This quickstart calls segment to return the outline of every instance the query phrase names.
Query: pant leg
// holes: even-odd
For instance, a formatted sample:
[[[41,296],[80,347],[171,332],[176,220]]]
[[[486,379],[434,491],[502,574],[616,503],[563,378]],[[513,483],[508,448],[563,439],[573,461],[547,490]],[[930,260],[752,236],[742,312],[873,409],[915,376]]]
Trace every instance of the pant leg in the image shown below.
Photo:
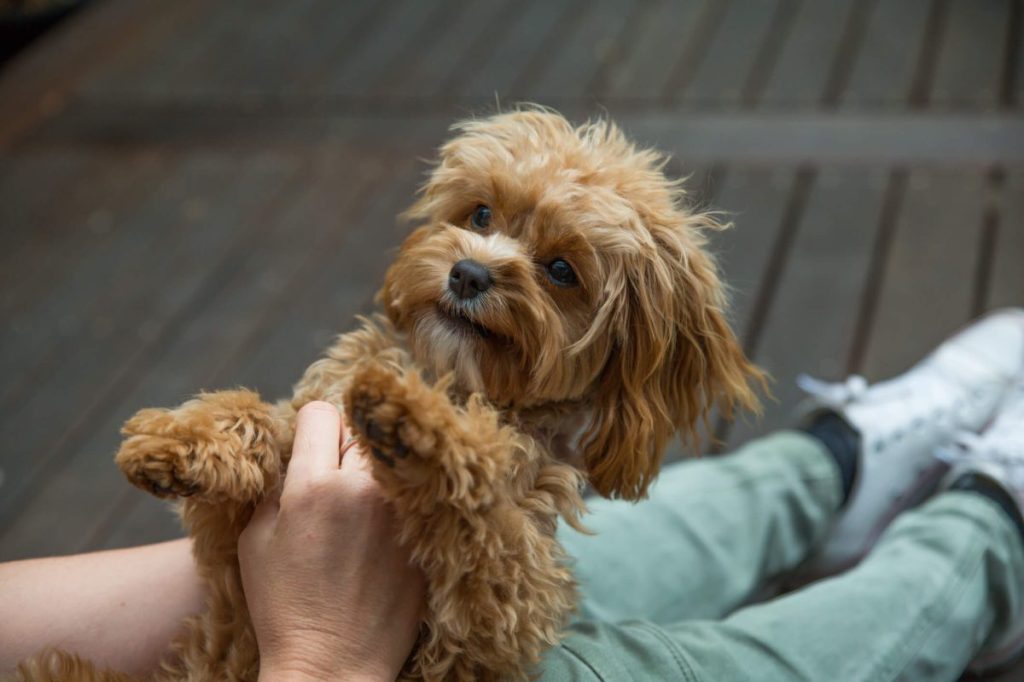
[[[897,520],[866,560],[854,570],[770,602],[742,609],[723,621],[678,623],[664,629],[695,680],[831,680],[876,682],[884,680],[955,681],[986,643],[994,643],[1018,626],[1024,606],[1024,547],[1017,531],[1003,511],[987,499],[969,492],[944,493],[921,508]]]
[[[585,619],[612,622],[636,617],[661,624],[687,619],[718,618],[734,610],[770,578],[795,566],[826,533],[840,501],[841,484],[834,460],[817,440],[800,432],[782,432],[750,443],[732,455],[681,463],[667,467],[652,488],[648,499],[636,504],[619,501],[593,500],[583,523],[597,534],[588,537],[565,527],[560,530],[560,540],[575,559],[575,573],[582,587],[581,616]]]
[[[660,626],[643,620],[613,623],[583,622],[575,624],[562,644],[549,652],[542,667],[544,680],[682,680],[782,682],[834,680],[838,682],[956,681],[972,658],[1024,626],[1024,546],[1014,525],[992,501],[968,492],[947,492],[896,521],[866,560],[853,571],[766,603],[744,608],[722,621],[687,621]]]

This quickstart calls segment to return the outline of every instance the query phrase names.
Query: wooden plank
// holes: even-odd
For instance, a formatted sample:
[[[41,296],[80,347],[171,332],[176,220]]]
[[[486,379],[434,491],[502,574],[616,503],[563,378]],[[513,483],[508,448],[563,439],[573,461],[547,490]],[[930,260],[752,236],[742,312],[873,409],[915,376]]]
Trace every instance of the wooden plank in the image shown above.
[[[755,436],[791,425],[795,408],[803,396],[795,384],[795,376],[802,372],[830,380],[843,379],[854,339],[857,314],[868,277],[887,177],[881,170],[839,168],[819,171],[775,292],[753,359],[774,376],[773,392],[777,401],[765,403],[765,413],[761,422],[739,421],[729,433],[729,447],[735,447]]]
[[[199,39],[216,26],[214,19],[227,9],[228,2],[220,3],[209,0],[183,0],[173,3],[163,3],[151,8],[144,21],[138,21],[129,32],[133,37],[113,58],[83,74],[75,93],[85,100],[112,100],[137,99],[145,95],[152,96],[166,92],[166,80],[189,60],[191,55],[209,44]],[[190,36],[186,41],[181,36]]]
[[[862,47],[858,52],[848,86],[840,99],[840,109],[901,109],[906,106],[910,87],[913,80],[927,24],[930,0],[880,0],[871,15]]]
[[[39,223],[54,208],[54,197],[70,191],[91,169],[88,158],[77,150],[54,149],[39,153],[1,155],[4,171],[0,178],[0,236],[0,301],[5,301],[13,297],[12,284],[18,280],[20,270],[25,270],[25,247],[36,237]]]
[[[372,0],[348,0],[344,2],[329,0],[318,0],[295,33],[305,38],[300,41],[291,36],[283,50],[287,55],[264,52],[255,59],[270,62],[265,64],[262,78],[268,93],[282,97],[307,97],[313,92],[307,79],[311,74],[327,74],[333,65],[340,67],[366,36],[372,34],[372,29],[385,7],[385,3]]]
[[[731,318],[734,331],[749,358],[756,354],[756,341],[764,322],[761,309],[766,307],[777,276],[778,262],[794,229],[794,217],[805,195],[806,173],[794,168],[768,170],[755,168],[750,170],[750,178],[745,183],[737,170],[730,171],[727,177],[736,182],[735,193],[730,195],[728,183],[720,200],[726,206],[741,207],[735,223],[745,230],[724,253],[722,272],[723,280],[731,294]],[[717,454],[728,441],[728,435],[736,421],[753,419],[752,415],[745,414],[735,415],[731,423],[716,413],[713,423],[713,432],[708,442],[708,451]],[[750,215],[743,223],[745,213]]]
[[[189,39],[180,43],[171,36],[160,55],[161,61],[142,70],[133,91],[145,99],[150,99],[163,103],[192,99],[204,93],[209,94],[214,92],[208,80],[210,67],[222,59],[220,55],[226,45],[233,49],[245,43],[245,33],[250,24],[248,8],[237,2],[214,3],[202,11]]]
[[[295,74],[296,51],[304,44],[317,41],[315,27],[311,22],[322,15],[323,3],[316,0],[291,0],[287,2],[266,2],[258,0],[249,0],[243,5],[250,16],[245,22],[240,22],[242,30],[226,39],[232,41],[233,49],[221,53],[217,59],[203,64],[203,72],[193,79],[206,85],[206,95],[212,97],[234,96],[259,101],[277,94],[275,77],[285,70]],[[359,3],[334,3],[356,9]]]
[[[1003,103],[1005,107],[1019,109],[1024,105],[1024,0],[1015,0],[1011,10],[1010,42],[1007,57],[1007,71],[1004,75],[1004,92]]]
[[[10,64],[6,65],[0,77],[0,149],[7,148],[42,122],[59,114],[66,105],[72,94],[89,74],[101,69],[146,36],[136,27],[152,22],[169,7],[188,6],[190,2],[162,3],[157,0],[140,0],[136,2],[93,3],[50,31]],[[97,41],[96,35],[105,36],[105,40]]]
[[[685,183],[686,201],[693,210],[715,210],[716,202],[722,190],[726,175],[725,171],[722,167],[713,165],[684,164],[676,159],[670,159],[664,171],[669,178],[683,178]]]
[[[821,102],[834,64],[839,55],[839,49],[843,47],[842,38],[849,22],[854,4],[853,0],[838,0],[831,2],[804,2],[799,8],[784,43],[778,60],[757,100],[758,108],[782,108],[787,109],[814,108]],[[865,0],[858,0],[862,5]]]
[[[716,236],[726,278],[736,283],[740,333],[748,338],[787,207],[792,205],[796,162],[848,164],[832,188],[827,171],[816,185],[757,327],[757,355],[780,372],[791,371],[802,348],[808,364],[835,361],[850,336],[821,310],[828,288],[815,285],[843,243],[858,260],[873,228],[839,230],[873,205],[878,190],[869,184],[858,203],[855,188],[881,164],[952,163],[951,170],[915,169],[890,251],[864,367],[877,374],[916,356],[968,313],[934,315],[916,302],[940,285],[937,272],[969,283],[944,299],[955,310],[977,306],[976,283],[992,257],[985,305],[1020,304],[1020,170],[1006,175],[992,249],[968,226],[982,223],[988,164],[1024,162],[1020,120],[977,115],[697,116],[682,119],[663,105],[734,107],[762,99],[771,107],[807,106],[806,92],[824,88],[848,0],[831,3],[785,0],[768,3],[657,1],[633,5],[542,0],[434,3],[308,0],[220,3],[198,0],[168,4],[108,0],[57,31],[48,53],[41,47],[0,76],[0,132],[23,145],[0,159],[0,221],[36,229],[0,231],[0,262],[4,262],[1,306],[27,314],[31,334],[0,337],[0,376],[17,378],[21,400],[0,419],[8,481],[0,491],[0,507],[41,469],[48,473],[17,527],[19,553],[33,553],[129,543],[178,533],[164,509],[121,481],[109,460],[120,419],[143,404],[168,404],[201,386],[246,383],[279,396],[355,311],[366,311],[400,231],[384,230],[416,179],[416,170],[398,163],[441,134],[451,109],[490,103],[495,93],[544,97],[578,111],[595,87],[627,110],[631,129],[691,163],[732,163],[716,205],[738,210],[736,230]],[[959,112],[1009,105],[989,89],[1020,90],[1021,52],[986,36],[1012,33],[995,19],[1017,0],[950,1],[948,13],[932,23],[928,0],[880,0],[870,16],[842,106],[903,110],[918,61],[926,90]],[[220,158],[204,183],[206,235],[185,234],[187,246],[176,246],[168,230],[193,190],[173,184],[178,162],[134,183],[118,184],[130,171],[105,166],[104,159],[128,159],[150,148],[183,159]],[[342,167],[315,171],[314,185],[273,195],[279,184],[247,167],[267,148],[309,156],[327,140]],[[77,227],[108,200],[117,204],[111,229],[95,238]],[[331,214],[332,202],[348,192],[364,194],[369,206]],[[355,181],[373,158],[386,184],[362,191]],[[322,239],[311,253],[287,231],[309,228]],[[810,316],[815,326],[791,347],[786,331],[806,328]],[[919,59],[930,23],[935,58]],[[848,301],[853,278],[830,281]],[[629,12],[628,33],[617,17]],[[236,260],[246,234],[246,258]],[[282,176],[300,176],[290,164]]]
[[[718,199],[725,184],[727,173],[723,167],[704,165],[683,165],[673,158],[666,168],[666,173],[671,177],[685,177],[686,201],[692,211],[718,211]],[[697,455],[704,451],[711,440],[708,430],[700,427],[698,433],[700,452],[695,452],[692,447],[684,447],[677,437],[667,445],[663,460],[665,464]],[[717,247],[720,243],[721,233],[708,234],[711,243],[710,252],[717,257]],[[718,417],[713,417],[709,423],[714,424]]]
[[[458,7],[450,2],[433,3],[416,0],[392,0],[388,5],[386,14],[380,21],[377,30],[378,35],[387,38],[363,42],[361,50],[352,54],[344,63],[335,65],[328,77],[316,86],[320,95],[355,96],[371,89],[375,81],[392,66],[409,59],[417,58],[417,52],[425,42],[429,41],[443,21],[447,10]]]
[[[281,313],[309,292],[295,285],[313,269],[338,267],[357,257],[355,252],[338,258],[351,231],[339,229],[338,214],[346,215],[352,202],[358,203],[372,185],[366,164],[353,164],[341,154],[337,161],[325,161],[311,178],[277,210],[262,213],[259,219],[267,225],[248,246],[245,256],[215,295],[190,309],[163,353],[142,371],[138,384],[111,403],[112,408],[72,456],[63,470],[52,476],[38,498],[42,504],[31,503],[15,528],[4,538],[11,550],[29,554],[54,550],[43,543],[76,541],[79,550],[100,546],[121,522],[125,505],[140,501],[109,460],[119,441],[118,426],[134,411],[144,406],[175,405],[200,390],[240,385],[239,378],[222,370],[260,334],[279,325]],[[87,512],[60,529],[58,537],[46,532],[47,540],[39,541],[40,529],[49,522],[46,499],[62,499]],[[147,510],[156,517],[164,516],[158,505]],[[157,539],[137,537],[137,541]]]
[[[482,58],[475,68],[468,70],[464,81],[451,83],[450,96],[455,95],[493,101],[496,95],[505,98],[512,94],[512,87],[535,58],[546,56],[539,52],[564,16],[574,16],[577,5],[570,0],[528,0],[520,5],[520,13],[501,31],[494,35],[490,53]]]
[[[110,513],[117,520],[109,529],[108,533],[87,544],[88,551],[130,547],[172,540],[185,536],[177,511],[172,503],[160,500],[137,489],[131,488],[118,495],[119,506]],[[68,551],[62,547],[54,547],[51,552]]]
[[[358,248],[342,269],[323,267],[311,272],[312,277],[302,285],[310,291],[324,292],[322,297],[302,299],[283,313],[282,321],[244,353],[231,358],[231,366],[224,371],[268,395],[286,396],[307,366],[319,356],[337,333],[354,327],[353,315],[375,311],[373,297],[383,281],[383,275],[395,249],[404,237],[406,230],[396,224],[396,215],[411,203],[414,189],[420,181],[422,168],[407,163],[395,166],[390,181],[373,200],[363,217],[349,226],[350,235],[346,243]],[[372,258],[365,257],[367,253],[377,254]]]
[[[755,164],[817,162],[825,164],[1014,164],[1024,162],[1024,119],[1010,114],[928,113],[877,113],[861,111],[780,113],[776,112],[692,112],[681,118],[679,112],[659,108],[610,107],[612,116],[639,140],[691,161]],[[422,113],[386,107],[358,112],[311,111],[293,115],[280,111],[248,112],[242,107],[213,111],[197,109],[185,117],[162,108],[75,107],[72,114],[45,128],[46,145],[85,144],[150,145],[160,147],[219,148],[252,147],[255,139],[266,148],[286,150],[321,144],[347,125],[365,126],[371,131],[365,143],[388,153],[432,140],[454,120],[468,114],[465,106],[446,99]],[[592,107],[561,107],[572,120],[595,112]],[[487,114],[494,102],[479,101],[477,113]],[[115,140],[109,140],[111,128],[118,130]]]
[[[59,171],[44,182],[49,200],[36,214],[22,217],[30,227],[20,248],[14,248],[0,270],[0,284],[5,301],[0,303],[0,315],[12,323],[56,287],[84,261],[99,257],[109,246],[110,241],[123,224],[117,219],[137,197],[151,192],[163,165],[162,159],[157,155],[145,153],[119,155],[83,153],[82,158],[86,164],[81,171],[64,181]],[[21,202],[12,197],[12,204]]]
[[[671,94],[670,100],[687,107],[713,106],[726,109],[739,107],[749,76],[756,65],[756,60],[764,42],[773,36],[768,32],[779,6],[789,0],[772,0],[753,3],[735,2],[731,3],[692,79],[683,92],[677,91]]]
[[[112,314],[127,298],[140,295],[135,277],[144,277],[175,243],[177,236],[172,226],[177,221],[188,221],[185,211],[203,205],[202,182],[213,177],[210,167],[196,166],[187,174],[175,174],[177,166],[171,166],[164,182],[152,188],[151,195],[140,190],[117,216],[124,229],[100,234],[87,258],[73,259],[68,269],[50,273],[49,286],[41,289],[23,288],[16,308],[11,311],[10,333],[0,340],[0,376],[21,375],[1,389],[3,409],[11,409],[36,390],[47,372],[52,371],[54,363],[67,362],[84,350],[82,344],[107,343],[118,336],[112,322]],[[80,217],[69,219],[80,225],[85,221]],[[178,207],[178,211],[167,211],[169,205]]]
[[[308,94],[314,87],[321,95],[325,94],[324,83],[349,64],[350,56],[366,49],[375,23],[394,2],[368,3],[364,0],[349,2],[217,3],[205,12],[201,24],[191,27],[189,40],[182,45],[171,37],[143,63],[130,67],[121,80],[107,79],[97,89],[100,96],[128,95],[132,100],[168,103],[182,100],[214,102],[226,101],[261,102],[285,94]]]
[[[821,106],[829,110],[836,110],[850,80],[855,62],[864,40],[869,20],[880,0],[865,0],[861,2],[855,2],[850,6],[845,27],[839,38],[829,70],[820,102]]]
[[[769,267],[769,258],[778,235],[788,197],[793,190],[795,174],[790,170],[772,170],[753,168],[734,167],[720,172],[709,169],[705,175],[712,183],[713,193],[708,196],[707,205],[733,223],[731,229],[711,235],[710,249],[718,261],[721,278],[729,293],[730,304],[728,314],[735,333],[742,340],[748,335],[752,318],[751,307]],[[719,449],[715,439],[727,432],[728,425],[722,423],[716,410],[708,419],[712,430],[723,432],[714,434],[700,428],[700,444],[703,452],[694,452],[684,447],[675,439],[666,450],[665,461],[670,462]]]
[[[879,299],[861,371],[872,381],[891,377],[907,369],[944,338],[968,321],[972,314],[972,285],[974,281],[985,190],[985,180],[982,172],[962,169],[914,169],[910,175],[907,192],[885,268]]]
[[[226,45],[237,45],[239,38],[230,43],[224,42],[226,27],[243,23],[245,19],[235,4],[227,2],[218,3],[207,0],[194,0],[168,18],[166,24],[161,23],[149,28],[153,33],[152,38],[143,42],[141,48],[137,42],[121,57],[86,77],[82,92],[101,101],[121,100],[170,102],[175,96],[202,88],[203,69],[202,63],[210,54]],[[165,30],[153,30],[165,25]],[[187,40],[182,39],[183,34],[189,36]]]
[[[166,242],[171,240],[165,224],[181,215],[166,210],[167,204],[181,202],[187,189],[185,178],[175,172],[178,166],[170,166],[166,179],[147,194],[140,193],[119,217],[122,224],[145,226],[116,235],[101,235],[100,240],[106,248],[103,257],[80,259],[65,271],[51,274],[50,286],[42,290],[22,289],[9,313],[8,333],[0,339],[0,376],[19,377],[5,383],[3,409],[10,409],[20,400],[24,389],[34,387],[43,363],[56,357],[57,349],[90,337],[95,341],[108,338],[112,331],[107,323],[93,324],[96,308],[107,305],[107,296],[126,280],[116,279],[120,263],[137,269],[162,252],[152,245],[163,231]],[[122,286],[121,293],[127,295],[133,288]],[[196,167],[195,172],[201,178],[205,169]]]
[[[1011,306],[1024,308],[1024,168],[1017,167],[1008,173],[1001,192],[999,219],[993,253],[993,259],[986,303],[989,309]]]
[[[150,197],[144,197],[139,209],[124,218],[137,220],[136,229],[124,231],[119,244],[108,245],[106,258],[91,258],[81,262],[82,268],[71,271],[69,279],[36,309],[31,310],[33,316],[24,320],[28,338],[7,338],[1,354],[5,361],[22,359],[17,352],[24,345],[32,353],[38,346],[47,349],[52,345],[72,343],[79,353],[87,350],[90,343],[107,342],[112,331],[107,324],[96,326],[95,314],[107,314],[118,309],[119,302],[146,295],[138,278],[150,271],[157,275],[167,264],[166,257],[174,252],[174,244],[181,238],[174,230],[181,219],[176,211],[168,211],[168,206],[184,200],[189,187],[179,176],[164,184]],[[200,187],[213,177],[203,165],[192,165],[190,180]],[[57,353],[57,358],[72,362],[75,353]],[[153,286],[162,286],[162,281],[154,281]]]
[[[930,100],[931,108],[960,109],[996,109],[1002,84],[1002,74],[1007,43],[1011,0],[988,0],[984,2],[969,0],[952,0]]]
[[[432,39],[427,40],[415,57],[393,65],[386,78],[381,78],[370,91],[371,96],[401,99],[434,98],[447,94],[446,84],[463,77],[464,73],[475,60],[480,51],[489,51],[495,37],[490,29],[495,26],[505,26],[520,9],[517,0],[474,0],[454,14]]]
[[[714,205],[724,211],[733,224],[732,229],[716,234],[711,247],[718,257],[723,277],[731,292],[731,318],[736,332],[741,339],[746,337],[750,329],[752,306],[768,267],[768,263],[789,195],[793,188],[795,175],[792,169],[774,169],[731,167],[728,171],[720,193],[716,198]]]
[[[926,114],[880,116],[858,112],[834,114],[797,113],[787,115],[752,113],[691,114],[681,121],[677,112],[650,111],[639,114],[625,114],[619,117],[639,138],[684,159],[696,161],[794,164],[802,162],[829,164],[922,164],[926,163],[984,165],[999,162],[1011,164],[1024,162],[1024,121],[1020,117],[987,115],[958,115],[938,116]]]
[[[691,45],[697,40],[696,30],[700,25],[698,18],[708,4],[706,0],[660,0],[637,4],[644,10],[638,19],[635,37],[624,45],[622,58],[611,65],[607,74],[607,85],[602,90],[603,97],[639,101],[650,101],[660,97],[672,76],[674,67],[687,55]]]
[[[373,193],[361,190],[354,195],[358,202],[345,211],[349,221],[345,231],[329,231],[328,240],[315,251],[328,256],[304,264],[276,296],[266,302],[266,313],[250,322],[244,334],[225,340],[212,330],[199,342],[189,344],[175,357],[169,357],[155,371],[151,381],[164,386],[163,375],[174,377],[187,367],[186,381],[201,381],[211,389],[224,385],[243,385],[255,388],[268,398],[286,397],[306,366],[320,355],[336,334],[355,326],[354,315],[371,311],[371,298],[381,283],[383,272],[405,231],[383,227],[394,223],[395,214],[407,204],[419,170],[407,163],[390,170]],[[96,511],[92,519],[107,517],[97,528],[83,534],[90,538],[84,548],[112,546],[112,543],[154,541],[169,528],[159,505],[143,505],[132,509],[131,516],[148,515],[155,519],[151,532],[149,523],[132,522],[135,527],[123,531],[116,515],[124,504],[142,503],[140,497],[122,488],[111,487],[111,496],[117,503]],[[215,361],[207,363],[199,372],[194,371],[187,347],[198,348],[216,346]],[[333,194],[323,195],[309,217],[333,226],[334,216],[324,211],[324,204]],[[198,386],[194,384],[183,389],[192,393]],[[368,206],[362,202],[372,196]]]
[[[583,14],[575,19],[569,27],[567,35],[562,35],[542,64],[536,82],[514,89],[520,92],[529,92],[531,97],[543,102],[554,102],[593,94],[592,87],[599,73],[611,63],[618,40],[631,18],[642,6],[631,8],[616,0],[593,0],[586,4]]]
[[[34,385],[31,394],[4,415],[4,467],[13,483],[0,500],[0,525],[6,524],[45,474],[49,478],[65,460],[61,456],[91,433],[108,402],[128,391],[135,380],[136,368],[165,345],[187,309],[206,299],[221,284],[224,268],[237,267],[239,250],[246,246],[259,222],[252,217],[272,199],[292,170],[283,159],[257,155],[240,164],[240,159],[220,160],[212,183],[205,176],[193,176],[190,182],[202,181],[196,187],[218,198],[204,215],[190,226],[164,222],[162,230],[173,229],[173,241],[163,244],[161,252],[124,263],[113,272],[117,284],[111,306],[96,302],[91,307],[108,315],[107,336],[77,338],[73,352],[59,354]],[[234,230],[212,229],[213,226],[240,225]]]
[[[289,81],[282,86],[282,92],[310,97],[322,92],[324,82],[331,77],[332,73],[365,48],[365,44],[379,31],[390,2],[378,1],[366,5],[364,0],[358,0],[351,9],[358,9],[358,14],[330,15],[337,23],[325,22],[317,25],[316,30],[338,31],[339,35],[336,40],[321,38],[308,42],[321,46],[311,50],[312,57],[306,56],[307,68],[292,73]],[[349,4],[335,2],[330,4]]]

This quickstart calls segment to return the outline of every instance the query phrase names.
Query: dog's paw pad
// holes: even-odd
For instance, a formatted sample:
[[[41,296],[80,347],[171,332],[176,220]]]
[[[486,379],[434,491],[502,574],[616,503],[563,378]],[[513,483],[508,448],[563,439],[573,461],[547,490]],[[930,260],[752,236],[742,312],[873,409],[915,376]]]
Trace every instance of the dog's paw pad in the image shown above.
[[[117,457],[118,464],[125,476],[136,486],[160,498],[179,497],[190,497],[202,491],[202,485],[189,474],[188,464],[193,458],[160,448],[158,443],[153,442],[141,436],[135,436],[125,442]]]
[[[424,457],[429,456],[429,448],[423,448],[428,439],[422,437],[422,428],[417,424],[414,407],[401,377],[381,369],[370,367],[357,376],[348,394],[349,418],[353,428],[369,448],[374,457],[390,467],[414,454]]]
[[[394,468],[395,464],[395,459],[377,447],[371,447],[371,452],[374,457],[389,467]]]

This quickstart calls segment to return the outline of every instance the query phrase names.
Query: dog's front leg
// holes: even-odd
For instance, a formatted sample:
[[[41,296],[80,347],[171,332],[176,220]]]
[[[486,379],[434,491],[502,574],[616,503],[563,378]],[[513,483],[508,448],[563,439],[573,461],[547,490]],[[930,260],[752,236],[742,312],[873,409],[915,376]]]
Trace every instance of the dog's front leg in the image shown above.
[[[258,653],[254,635],[248,619],[237,561],[237,541],[256,504],[277,487],[282,471],[282,454],[291,447],[295,412],[287,405],[270,406],[251,391],[237,390],[202,394],[174,409],[143,409],[134,416],[122,428],[125,438],[115,460],[131,483],[161,498],[183,497],[182,518],[193,541],[193,551],[199,571],[207,586],[207,609],[188,621],[183,635],[174,642],[173,651],[154,680],[211,679],[255,680],[258,673]]]
[[[121,429],[125,439],[115,459],[120,469],[133,484],[159,497],[185,497],[212,503],[255,503],[277,484],[281,465],[280,446],[290,426],[276,414],[274,407],[261,401],[257,394],[243,389],[202,394],[174,409],[144,409],[135,414]]]
[[[416,371],[403,372],[370,363],[355,374],[346,399],[349,421],[362,444],[374,455],[373,473],[394,505],[401,538],[425,573],[428,585],[427,631],[411,667],[413,676],[428,680],[524,679],[544,650],[555,643],[575,603],[575,584],[553,533],[559,514],[572,518],[582,509],[579,475],[571,467],[551,460],[530,437],[501,422],[496,410],[472,398],[466,406],[453,404],[444,391],[425,383]]]

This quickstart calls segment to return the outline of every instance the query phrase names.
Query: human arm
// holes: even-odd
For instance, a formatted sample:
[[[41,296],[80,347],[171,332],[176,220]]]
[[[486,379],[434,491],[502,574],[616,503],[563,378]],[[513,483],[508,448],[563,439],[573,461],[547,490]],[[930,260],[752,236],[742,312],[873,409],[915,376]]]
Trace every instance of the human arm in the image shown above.
[[[47,647],[57,647],[90,659],[99,665],[141,676],[153,670],[181,628],[185,618],[202,610],[204,595],[191,555],[190,540],[182,539],[164,543],[78,555],[26,560],[0,564],[0,673],[13,669],[18,662]]]

